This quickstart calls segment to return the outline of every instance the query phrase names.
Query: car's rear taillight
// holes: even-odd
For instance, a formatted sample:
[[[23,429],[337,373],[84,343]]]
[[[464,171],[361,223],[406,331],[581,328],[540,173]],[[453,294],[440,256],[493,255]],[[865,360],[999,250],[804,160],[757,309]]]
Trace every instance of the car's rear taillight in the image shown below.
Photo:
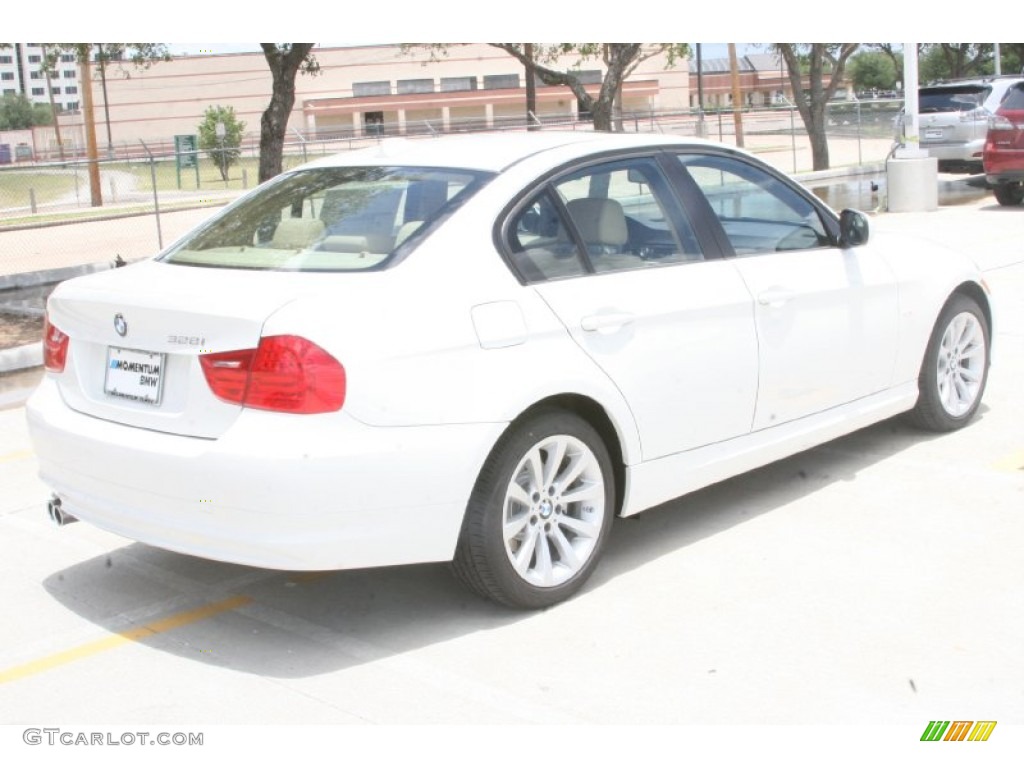
[[[989,129],[999,131],[1013,131],[1017,128],[1009,119],[1002,115],[996,114],[989,119]]]
[[[344,368],[334,357],[315,344],[301,337],[282,335],[261,338],[258,348],[200,355],[200,361],[203,372],[212,391],[219,398],[248,407],[292,413],[322,413],[340,410],[344,402],[346,391],[346,376]]]
[[[48,313],[44,321],[43,352],[44,367],[48,371],[56,373],[64,372],[69,344],[69,337],[58,328],[50,322]]]

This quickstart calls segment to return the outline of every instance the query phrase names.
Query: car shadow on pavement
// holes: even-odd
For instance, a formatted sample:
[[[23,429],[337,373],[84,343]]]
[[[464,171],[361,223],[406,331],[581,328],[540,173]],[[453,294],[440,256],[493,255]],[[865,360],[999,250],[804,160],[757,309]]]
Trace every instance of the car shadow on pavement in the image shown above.
[[[479,632],[496,629],[522,621],[542,621],[550,611],[572,610],[572,605],[537,613],[512,611],[474,596],[457,581],[446,563],[319,573],[291,573],[213,562],[134,543],[52,574],[43,583],[49,593],[69,610],[109,632],[183,658],[267,677],[300,678],[354,667]],[[665,504],[616,523],[602,562],[577,600],[601,600],[601,587],[662,557],[808,497],[835,483],[852,482],[863,469],[941,436],[915,430],[896,418]]]

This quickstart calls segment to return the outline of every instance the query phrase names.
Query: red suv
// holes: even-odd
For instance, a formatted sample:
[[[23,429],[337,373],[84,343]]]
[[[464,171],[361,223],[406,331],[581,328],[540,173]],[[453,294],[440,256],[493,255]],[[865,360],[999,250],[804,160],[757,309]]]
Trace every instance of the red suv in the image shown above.
[[[1000,105],[991,119],[983,154],[983,161],[987,182],[994,190],[997,201],[1002,205],[1021,205],[1024,200],[1024,81],[1008,89]]]

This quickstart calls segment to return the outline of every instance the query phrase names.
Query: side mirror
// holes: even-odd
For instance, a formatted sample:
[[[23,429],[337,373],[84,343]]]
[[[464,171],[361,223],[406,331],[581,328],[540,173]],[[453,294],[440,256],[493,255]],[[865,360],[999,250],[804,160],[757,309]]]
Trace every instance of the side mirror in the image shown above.
[[[840,246],[845,248],[858,246],[866,244],[869,239],[869,222],[867,217],[859,211],[851,209],[844,209],[840,215]]]

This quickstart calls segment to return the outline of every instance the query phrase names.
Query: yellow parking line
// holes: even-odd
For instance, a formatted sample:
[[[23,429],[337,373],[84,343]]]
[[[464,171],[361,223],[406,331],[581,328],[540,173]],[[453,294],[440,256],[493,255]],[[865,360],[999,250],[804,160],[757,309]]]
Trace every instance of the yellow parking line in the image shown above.
[[[28,450],[24,450],[2,455],[0,455],[0,463],[11,461],[15,461],[27,458],[30,458],[34,456],[33,452]]]
[[[1001,459],[994,464],[994,468],[1004,471],[1024,470],[1024,450],[1009,455]]]
[[[27,677],[133,642],[223,613],[240,607],[252,602],[252,598],[245,596],[236,596],[220,602],[206,605],[193,610],[175,614],[166,618],[92,642],[47,656],[0,672],[0,684],[6,683]]]

